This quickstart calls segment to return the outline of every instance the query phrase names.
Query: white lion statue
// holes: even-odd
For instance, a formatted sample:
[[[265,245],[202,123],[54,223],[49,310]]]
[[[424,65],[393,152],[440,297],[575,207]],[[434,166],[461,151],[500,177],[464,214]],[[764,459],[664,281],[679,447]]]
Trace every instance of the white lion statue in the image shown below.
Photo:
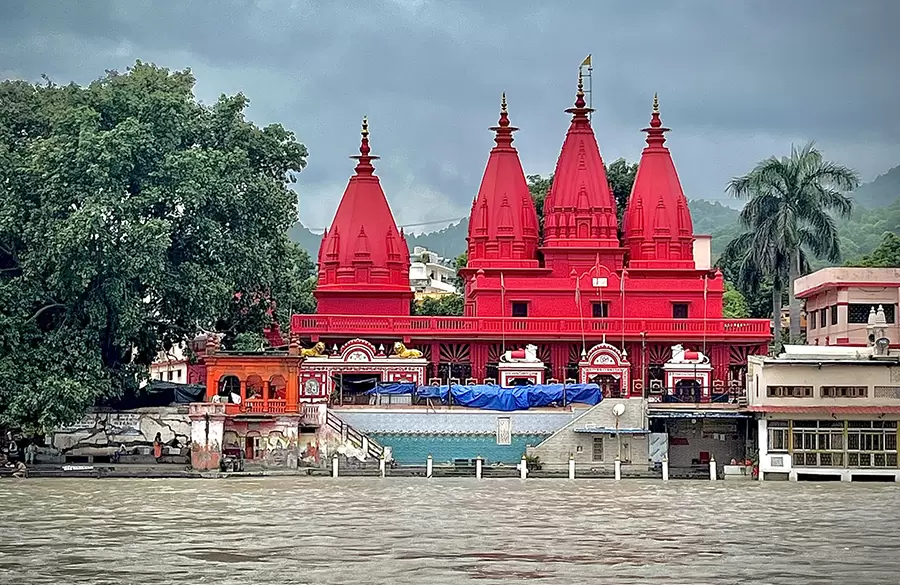
[[[527,344],[524,349],[514,350],[508,350],[501,356],[500,361],[505,362],[541,362],[537,357],[537,346],[532,344]]]
[[[683,364],[709,364],[709,358],[701,352],[697,351],[685,350],[682,344],[677,344],[671,347],[672,358],[669,363]]]

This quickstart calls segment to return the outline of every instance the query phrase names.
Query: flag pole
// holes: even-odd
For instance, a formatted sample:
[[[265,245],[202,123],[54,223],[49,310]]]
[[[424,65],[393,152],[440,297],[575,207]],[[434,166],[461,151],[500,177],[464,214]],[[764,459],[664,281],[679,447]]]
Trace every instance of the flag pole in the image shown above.
[[[501,336],[502,348],[501,350],[502,354],[505,354],[505,321],[506,317],[505,294],[505,284],[503,274],[501,271],[500,275],[501,297],[501,329],[502,327]]]
[[[588,89],[588,108],[592,110],[592,57],[590,53],[583,61],[579,68],[580,72],[585,67],[587,67]],[[589,121],[591,118],[592,112],[589,112],[588,115]]]

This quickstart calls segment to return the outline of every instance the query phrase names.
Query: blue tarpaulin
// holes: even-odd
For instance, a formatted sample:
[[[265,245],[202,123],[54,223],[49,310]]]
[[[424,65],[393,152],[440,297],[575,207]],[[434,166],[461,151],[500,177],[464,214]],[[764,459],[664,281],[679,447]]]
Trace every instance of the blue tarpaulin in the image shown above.
[[[395,382],[391,383],[379,383],[372,389],[366,392],[367,395],[382,394],[414,394],[416,389],[416,384],[411,382]]]
[[[453,404],[475,408],[505,411],[525,410],[531,407],[549,406],[555,404],[563,405],[574,402],[595,405],[603,399],[599,386],[595,384],[586,384],[566,385],[560,384],[501,387],[497,385],[454,385],[448,386],[423,386],[418,388],[417,393],[420,398],[436,398],[446,403],[451,396]]]

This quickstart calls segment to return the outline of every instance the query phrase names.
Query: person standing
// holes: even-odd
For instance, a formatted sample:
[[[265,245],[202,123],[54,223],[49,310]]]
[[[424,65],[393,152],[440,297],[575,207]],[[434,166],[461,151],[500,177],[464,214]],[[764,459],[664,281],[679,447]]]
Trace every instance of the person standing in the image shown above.
[[[25,461],[26,465],[35,465],[35,456],[37,452],[37,447],[35,443],[31,442],[26,446],[25,451]]]
[[[154,440],[153,445],[153,450],[155,459],[159,464],[162,454],[162,444],[161,433],[158,432]]]

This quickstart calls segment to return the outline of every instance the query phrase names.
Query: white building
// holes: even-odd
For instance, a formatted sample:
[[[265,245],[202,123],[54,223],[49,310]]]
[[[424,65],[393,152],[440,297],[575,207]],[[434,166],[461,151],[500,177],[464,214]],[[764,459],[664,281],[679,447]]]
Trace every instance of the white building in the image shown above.
[[[416,293],[417,298],[434,295],[448,294],[457,292],[455,284],[456,270],[448,261],[423,247],[415,246],[411,255],[411,259],[409,277],[411,286]]]
[[[187,377],[188,363],[184,348],[180,344],[173,347],[168,353],[164,352],[160,352],[154,361],[150,366],[150,379],[184,384],[188,383]]]
[[[753,356],[749,357],[747,393],[750,411],[758,416],[759,479],[821,480],[825,479],[847,481],[872,480],[900,481],[898,462],[898,424],[900,420],[900,352],[891,349],[882,335],[881,342],[872,347],[785,346],[785,352],[776,358]]]

